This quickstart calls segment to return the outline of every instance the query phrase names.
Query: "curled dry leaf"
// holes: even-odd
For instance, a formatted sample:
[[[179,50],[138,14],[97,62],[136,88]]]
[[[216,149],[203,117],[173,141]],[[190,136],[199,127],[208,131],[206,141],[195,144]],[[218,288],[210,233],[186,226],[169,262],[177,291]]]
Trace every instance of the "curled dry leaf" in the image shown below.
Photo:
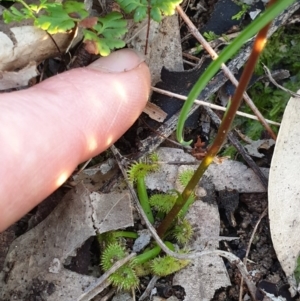
[[[98,18],[96,17],[90,17],[86,18],[83,20],[79,22],[79,26],[82,27],[87,28],[91,28],[95,25],[97,24]]]
[[[96,45],[94,41],[89,40],[85,40],[87,41],[84,41],[85,47],[84,47],[87,52],[91,54],[98,54],[98,50]]]

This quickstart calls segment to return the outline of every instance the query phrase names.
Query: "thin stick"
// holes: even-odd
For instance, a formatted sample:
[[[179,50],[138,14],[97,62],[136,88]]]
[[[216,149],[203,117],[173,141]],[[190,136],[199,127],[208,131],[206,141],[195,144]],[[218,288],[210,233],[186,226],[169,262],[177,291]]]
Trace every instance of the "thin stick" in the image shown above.
[[[88,160],[87,160],[84,164],[76,174],[77,175],[83,171],[91,161],[92,159],[92,158]]]
[[[267,66],[263,64],[263,68],[268,77],[270,81],[271,82],[277,87],[282,90],[288,93],[294,97],[296,98],[300,98],[300,95],[288,89],[287,89],[276,82]]]
[[[141,297],[140,296],[139,301],[143,301],[144,300],[148,297],[150,296],[151,292],[154,287],[156,283],[159,278],[159,277],[155,275],[156,276],[153,276],[149,283],[148,284],[148,285]]]
[[[181,148],[185,148],[185,149],[189,150],[193,149],[189,146],[184,146],[181,144],[163,135],[159,132],[154,129],[149,125],[148,124],[143,118],[140,118],[140,119],[149,129],[150,130],[155,133],[155,134],[164,138],[164,140],[166,140],[175,145]]]
[[[178,12],[189,28],[194,37],[198,40],[201,44],[211,56],[213,60],[217,58],[219,56],[218,55],[210,45],[200,33],[196,27],[194,25],[189,18],[184,12],[180,6],[177,6],[177,10]],[[249,96],[246,92],[244,92],[243,97],[246,102],[254,113],[258,118],[258,119],[266,129],[274,140],[277,138],[275,134],[255,105]],[[223,63],[222,65],[222,69],[224,73],[236,87],[237,87],[239,83],[228,67]]]
[[[268,209],[267,207],[266,207],[260,216],[254,228],[249,241],[247,248],[246,254],[243,260],[245,267],[250,251],[250,250],[254,236],[257,231],[257,229],[263,217],[266,216]],[[242,276],[240,284],[240,289],[239,300],[242,301],[243,288],[243,284],[244,280],[243,276]]]
[[[158,93],[172,97],[174,97],[181,100],[187,100],[187,96],[185,96],[175,93],[165,90],[154,87],[151,87],[153,91],[158,92]],[[209,103],[205,101],[199,100],[195,100],[194,103],[205,106],[210,107],[210,108],[220,110],[225,112],[226,110],[226,108],[221,106]],[[245,117],[250,119],[257,120],[259,118],[253,115],[238,111],[237,110],[237,115]],[[279,123],[269,120],[266,119],[266,122],[273,125],[280,126],[280,123]]]
[[[135,253],[131,253],[131,254],[122,259],[117,262],[106,272],[99,278],[96,281],[96,282],[89,286],[85,292],[79,297],[78,301],[88,301],[95,297],[98,294],[103,291],[106,287],[110,285],[110,284],[107,280],[109,277],[121,267],[136,256],[136,254]]]
[[[144,54],[147,55],[148,45],[149,36],[150,30],[150,23],[151,19],[150,14],[150,1],[148,0],[148,4],[147,13],[148,16],[147,29],[146,37],[145,50]]]

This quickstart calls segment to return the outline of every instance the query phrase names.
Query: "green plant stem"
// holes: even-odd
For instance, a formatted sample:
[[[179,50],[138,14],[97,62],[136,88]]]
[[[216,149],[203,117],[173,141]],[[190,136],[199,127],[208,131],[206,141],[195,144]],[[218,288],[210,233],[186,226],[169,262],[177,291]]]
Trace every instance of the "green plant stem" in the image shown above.
[[[192,106],[194,101],[205,87],[209,81],[217,72],[220,68],[221,64],[226,62],[229,59],[243,46],[246,41],[252,37],[263,27],[270,22],[287,7],[292,4],[296,0],[286,0],[282,1],[278,1],[264,12],[264,13],[255,20],[228,46],[222,51],[217,59],[213,61],[196,83],[189,94],[187,99],[182,108],[178,122],[177,127],[177,138],[180,143],[187,145],[192,142],[185,142],[183,136],[183,131],[185,122],[187,118],[189,112]]]
[[[137,180],[137,191],[140,203],[147,217],[151,224],[155,223],[154,222],[154,219],[149,202],[149,200],[146,188],[145,181],[144,177],[138,177]]]
[[[259,32],[255,40],[252,51],[242,75],[238,86],[226,112],[220,126],[216,137],[212,145],[209,149],[205,157],[200,164],[190,181],[185,188],[181,196],[177,199],[175,204],[171,210],[167,215],[157,230],[159,236],[162,237],[170,226],[172,222],[186,203],[206,170],[222,146],[230,129],[231,125],[242,100],[243,94],[250,80],[260,53],[263,49],[266,42],[267,34],[270,24],[269,22]],[[273,5],[276,0],[271,0],[270,4]]]
[[[114,231],[113,233],[114,237],[121,237],[132,238],[136,238],[134,239],[138,238],[138,234],[134,232],[130,231]]]
[[[134,263],[137,264],[142,264],[154,258],[161,252],[161,248],[159,246],[155,246],[155,247],[149,250],[145,251],[141,254],[136,256],[134,259]],[[166,241],[165,244],[169,249],[173,251],[175,250],[173,244],[169,242]]]

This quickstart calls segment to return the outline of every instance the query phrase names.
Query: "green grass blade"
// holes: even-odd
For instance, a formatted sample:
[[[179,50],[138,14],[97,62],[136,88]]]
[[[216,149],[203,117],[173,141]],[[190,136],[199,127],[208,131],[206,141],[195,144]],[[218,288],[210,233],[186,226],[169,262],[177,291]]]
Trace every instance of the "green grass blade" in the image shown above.
[[[192,141],[186,142],[184,141],[183,134],[184,125],[187,118],[189,112],[192,106],[194,101],[202,91],[211,79],[217,72],[220,69],[221,65],[231,58],[243,45],[247,40],[251,38],[262,28],[268,23],[270,22],[286,8],[296,0],[279,0],[269,8],[260,16],[255,20],[228,46],[222,51],[217,59],[213,61],[203,74],[198,80],[191,90],[185,103],[184,104],[180,114],[177,126],[176,136],[178,141],[184,145],[189,145]]]

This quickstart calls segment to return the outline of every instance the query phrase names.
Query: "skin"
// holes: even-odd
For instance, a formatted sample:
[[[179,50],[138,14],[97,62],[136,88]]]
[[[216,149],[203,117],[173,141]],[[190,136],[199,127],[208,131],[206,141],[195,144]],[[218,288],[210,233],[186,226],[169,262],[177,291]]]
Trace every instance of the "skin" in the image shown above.
[[[10,93],[2,94],[0,101],[0,140],[1,150],[0,163],[1,167],[0,172],[0,232],[24,215],[61,185],[71,174],[78,164],[102,152],[118,139],[131,126],[141,113],[147,102],[150,89],[150,75],[149,70],[143,59],[133,51],[128,49],[115,52],[107,58],[102,58],[85,68],[75,69],[53,77],[29,89]]]

